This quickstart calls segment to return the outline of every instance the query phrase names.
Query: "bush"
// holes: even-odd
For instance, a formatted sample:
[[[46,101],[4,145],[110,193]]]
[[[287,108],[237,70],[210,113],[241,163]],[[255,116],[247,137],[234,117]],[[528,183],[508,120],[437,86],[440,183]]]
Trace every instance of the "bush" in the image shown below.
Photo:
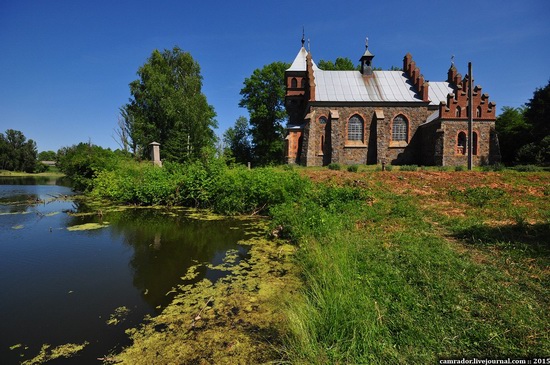
[[[76,190],[89,191],[93,189],[93,180],[101,171],[112,171],[116,169],[118,164],[125,157],[119,156],[109,149],[105,149],[101,147],[86,143],[80,143],[80,144],[62,148],[58,151],[57,156],[56,164],[60,170],[68,176],[73,181],[73,186]]]
[[[458,165],[454,167],[454,171],[460,172],[458,171],[464,171],[466,170],[465,166],[461,165]]]
[[[337,163],[331,163],[328,165],[328,169],[333,170],[341,170],[341,165]]]
[[[417,165],[404,165],[400,166],[400,171],[417,171],[418,167]]]
[[[535,172],[544,170],[540,167],[535,165],[516,165],[518,166],[511,167],[512,170],[520,172]]]
[[[347,167],[347,171],[350,172],[358,172],[359,166],[354,164],[355,165],[351,165]]]
[[[482,166],[482,170],[487,172],[490,171],[495,171],[495,172],[499,171],[503,171],[505,168],[505,167],[502,163],[498,163],[497,161],[497,163],[490,165],[488,165]]]

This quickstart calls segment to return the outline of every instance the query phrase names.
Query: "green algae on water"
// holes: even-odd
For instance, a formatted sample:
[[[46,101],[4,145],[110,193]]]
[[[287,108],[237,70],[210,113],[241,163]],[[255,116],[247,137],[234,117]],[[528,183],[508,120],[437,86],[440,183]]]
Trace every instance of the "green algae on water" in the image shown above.
[[[12,226],[12,229],[16,230],[23,229],[24,227],[24,225],[14,225],[16,226]]]
[[[239,243],[250,246],[247,257],[238,261],[236,251],[229,249],[222,264],[215,269],[223,268],[229,273],[214,283],[206,278],[196,283],[184,283],[173,290],[176,295],[170,304],[158,316],[147,319],[141,326],[127,331],[134,343],[121,353],[113,356],[112,361],[133,364],[167,363],[258,364],[278,360],[280,356],[276,349],[281,343],[281,338],[286,335],[285,318],[282,303],[292,300],[291,296],[296,293],[300,283],[295,265],[291,262],[296,248],[281,241],[274,241],[263,238],[255,237]],[[199,263],[190,269],[182,279],[192,278],[198,269],[203,265]]]
[[[51,348],[51,345],[47,344],[42,345],[40,352],[33,358],[25,361],[20,364],[22,365],[34,365],[43,364],[49,361],[57,359],[62,357],[69,358],[73,356],[85,348],[89,343],[85,342],[81,344],[76,344],[70,343]]]
[[[125,320],[130,311],[126,306],[122,306],[115,309],[114,313],[110,315],[110,317],[106,322],[107,325],[116,325]]]
[[[102,223],[89,223],[78,225],[67,227],[67,230],[72,231],[77,231],[94,230],[104,228],[109,226],[109,222],[104,222]]]

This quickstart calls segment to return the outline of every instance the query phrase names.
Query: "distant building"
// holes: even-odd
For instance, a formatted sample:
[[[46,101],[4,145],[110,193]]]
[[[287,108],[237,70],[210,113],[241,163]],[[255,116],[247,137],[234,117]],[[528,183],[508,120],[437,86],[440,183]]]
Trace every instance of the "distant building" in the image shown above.
[[[452,63],[445,81],[427,82],[409,53],[403,58],[403,71],[374,71],[372,65],[373,55],[367,47],[360,60],[361,71],[325,71],[318,68],[305,48],[302,40],[302,46],[290,68],[285,72],[286,86],[285,104],[289,117],[286,140],[286,158],[288,163],[296,163],[307,166],[323,166],[331,163],[354,164],[372,164],[383,163],[401,165],[407,164],[448,166],[467,165],[468,103],[468,74],[463,78]],[[495,103],[489,101],[489,95],[481,93],[481,87],[475,86],[473,90],[473,165],[489,164],[501,160],[495,130]]]

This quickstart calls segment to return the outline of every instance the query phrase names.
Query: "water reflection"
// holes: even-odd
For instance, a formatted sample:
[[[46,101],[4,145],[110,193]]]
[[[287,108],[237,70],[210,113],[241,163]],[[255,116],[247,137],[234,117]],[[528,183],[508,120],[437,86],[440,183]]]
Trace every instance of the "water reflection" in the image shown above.
[[[133,271],[133,285],[143,293],[147,293],[143,298],[152,306],[166,306],[172,298],[166,295],[176,283],[183,283],[180,278],[186,274],[188,268],[198,263],[207,263],[220,264],[227,250],[238,249],[242,257],[246,256],[247,247],[237,245],[238,241],[256,232],[251,226],[249,222],[232,219],[205,221],[187,218],[183,213],[174,216],[172,212],[155,209],[133,209],[106,215],[102,219],[110,221],[112,238],[122,238],[123,242],[133,248],[133,256],[130,262]],[[223,273],[209,271],[204,267],[200,267],[197,281],[207,276],[211,281],[219,278]]]
[[[55,346],[69,342],[80,343],[87,341],[91,343],[77,359],[70,359],[65,363],[94,363],[112,349],[127,344],[125,329],[137,326],[146,314],[158,314],[156,307],[168,304],[171,298],[165,294],[175,286],[184,283],[181,278],[196,262],[220,264],[228,250],[237,250],[241,258],[246,257],[247,248],[238,244],[239,241],[257,233],[254,222],[231,219],[207,221],[192,219],[185,213],[159,209],[133,209],[80,216],[71,215],[66,212],[90,212],[90,208],[82,203],[53,197],[71,194],[70,188],[53,185],[29,185],[24,178],[19,185],[0,185],[0,212],[17,214],[0,214],[0,291],[6,300],[0,300],[0,357],[3,363],[18,363],[35,355],[45,342]],[[116,327],[107,325],[106,320],[120,305],[131,309],[128,318]],[[70,231],[66,228],[87,223],[105,223],[105,228],[81,231]],[[201,266],[198,279],[206,277],[213,281],[224,273]],[[8,350],[14,344],[22,344],[22,350]]]
[[[70,187],[71,185],[70,179],[64,176],[58,177],[38,176],[20,177],[4,176],[0,176],[0,185],[54,185],[61,186]]]

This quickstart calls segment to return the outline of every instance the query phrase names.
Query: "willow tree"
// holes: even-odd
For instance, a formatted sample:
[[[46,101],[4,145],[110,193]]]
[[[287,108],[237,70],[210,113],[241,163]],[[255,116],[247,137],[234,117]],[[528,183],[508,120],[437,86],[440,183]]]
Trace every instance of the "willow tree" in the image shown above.
[[[163,159],[182,162],[188,160],[198,158],[204,148],[209,147],[213,148],[216,138],[213,129],[217,127],[214,110],[212,106],[208,104],[206,97],[202,92],[202,80],[199,64],[186,52],[175,46],[172,50],[154,51],[145,64],[138,69],[138,79],[130,83],[130,91],[132,96],[129,102],[121,108],[121,116],[126,129],[129,133],[132,148],[136,154],[147,155],[149,143],[154,141],[161,144],[162,154]]]

